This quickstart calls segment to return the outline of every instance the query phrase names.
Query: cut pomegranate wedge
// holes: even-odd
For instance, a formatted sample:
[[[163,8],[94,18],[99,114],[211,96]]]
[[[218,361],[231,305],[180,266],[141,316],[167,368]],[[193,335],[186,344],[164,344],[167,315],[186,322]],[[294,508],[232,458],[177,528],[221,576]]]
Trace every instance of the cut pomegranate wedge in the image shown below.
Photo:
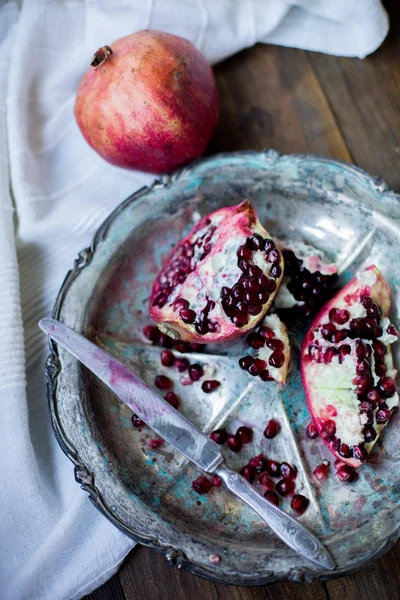
[[[258,376],[264,381],[276,381],[282,384],[285,382],[288,370],[290,357],[290,347],[286,327],[276,314],[266,315],[261,325],[248,335],[247,339],[247,343],[256,350],[255,354],[242,357],[239,361],[240,367],[248,371],[251,375]]]
[[[390,306],[390,288],[377,267],[370,266],[359,274],[332,299],[322,309],[313,322],[304,340],[301,357],[301,370],[309,408],[320,436],[330,451],[344,463],[356,468],[365,461],[399,402],[395,381],[396,371],[393,367],[391,344],[398,340],[398,333],[387,317]]]
[[[203,218],[175,248],[155,281],[150,300],[150,313],[161,331],[176,339],[203,343],[224,341],[235,338],[252,328],[263,318],[272,302],[282,279],[283,267],[282,254],[269,234],[262,226],[252,205],[246,200],[239,205],[218,210]]]
[[[282,251],[285,263],[284,277],[278,293],[274,301],[275,308],[279,310],[296,308],[300,315],[308,317],[315,315],[319,309],[332,295],[332,289],[337,280],[337,265],[333,263],[328,263],[322,253],[306,243],[300,242],[287,242],[279,239],[277,242]]]

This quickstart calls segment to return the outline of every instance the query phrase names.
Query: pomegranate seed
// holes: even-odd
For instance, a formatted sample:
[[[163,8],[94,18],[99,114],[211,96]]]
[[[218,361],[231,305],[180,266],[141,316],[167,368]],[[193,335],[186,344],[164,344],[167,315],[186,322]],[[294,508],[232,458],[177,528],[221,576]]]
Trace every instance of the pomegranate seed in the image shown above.
[[[386,366],[383,364],[378,364],[376,361],[375,368],[375,372],[378,376],[382,378],[385,376],[386,372]]]
[[[363,430],[363,432],[364,438],[367,443],[369,443],[375,440],[377,436],[377,433],[375,429],[370,425],[366,425]]]
[[[250,356],[246,356],[239,359],[239,366],[244,370],[248,370],[249,367],[253,364],[254,360],[254,358]]]
[[[262,305],[260,304],[250,304],[248,307],[248,313],[253,316],[255,316],[259,314],[262,310]]]
[[[272,329],[268,328],[268,327],[263,326],[259,329],[258,333],[266,340],[274,337],[274,333]]]
[[[259,358],[255,358],[253,363],[249,366],[248,371],[251,375],[255,376],[260,375],[261,372],[265,370],[267,363]]]
[[[311,421],[308,425],[306,431],[307,436],[312,439],[319,437],[319,434],[317,429],[313,421]]]
[[[247,444],[251,442],[253,437],[253,432],[249,427],[243,426],[239,427],[236,433],[237,436],[239,436],[243,443],[243,444]]]
[[[154,450],[159,448],[160,447],[164,444],[164,440],[151,438],[148,443],[149,447]]]
[[[278,278],[281,276],[282,272],[282,270],[280,266],[275,264],[271,267],[269,275],[272,277],[277,278]]]
[[[382,393],[385,397],[389,397],[393,396],[396,391],[396,385],[394,379],[393,379],[389,377],[385,377],[379,381],[379,388]]]
[[[232,318],[232,322],[239,328],[245,326],[248,322],[248,317],[245,315],[244,315],[238,314],[240,315],[236,315]]]
[[[268,473],[264,471],[260,474],[259,478],[259,482],[262,486],[268,490],[272,491],[275,487],[275,483],[273,481],[270,477]]]
[[[339,480],[345,483],[350,483],[357,480],[358,479],[358,475],[354,468],[348,465],[342,464],[343,465],[339,466],[336,472],[336,476],[337,476]]]
[[[291,480],[295,479],[297,475],[297,470],[291,465],[285,462],[282,462],[280,468],[280,472],[284,479]]]
[[[225,430],[223,429],[217,429],[219,430],[215,430],[210,433],[210,438],[217,443],[217,444],[222,445],[226,442],[227,438],[227,434]]]
[[[190,324],[194,323],[194,322],[196,318],[196,312],[193,310],[188,308],[184,308],[180,310],[179,314],[183,322]]]
[[[307,509],[309,504],[309,500],[304,496],[300,494],[295,494],[292,499],[291,502],[291,507],[298,515],[302,515]]]
[[[192,381],[197,381],[204,375],[204,371],[202,366],[196,363],[189,366],[189,376]]]
[[[248,345],[256,349],[262,348],[265,344],[265,340],[260,334],[256,333],[253,332],[247,336],[246,341]]]
[[[330,439],[331,446],[333,451],[336,452],[339,450],[340,444],[340,439],[335,436],[332,436],[334,437]]]
[[[280,475],[280,463],[274,460],[268,459],[265,465],[265,468],[270,475],[274,477],[279,477]]]
[[[241,450],[242,446],[242,441],[240,437],[236,435],[232,434],[227,436],[227,444],[231,451],[235,452],[239,452]]]
[[[319,347],[315,345],[311,345],[309,348],[309,354],[310,358],[311,358],[317,362],[319,362],[321,354],[321,351]]]
[[[270,250],[266,257],[267,261],[270,263],[276,263],[279,259],[279,251],[275,248],[274,248]]]
[[[141,427],[145,425],[145,424],[140,417],[135,414],[133,414],[131,418],[132,423],[134,427]]]
[[[338,343],[346,339],[347,338],[349,333],[347,329],[342,329],[335,332],[331,335],[331,341],[334,343]]]
[[[241,259],[239,260],[238,261],[238,266],[244,273],[248,272],[249,269],[251,265],[250,261],[246,259]]]
[[[169,367],[173,365],[175,361],[175,358],[172,352],[168,350],[162,350],[160,355],[161,357],[161,362],[163,366]]]
[[[202,388],[203,392],[207,393],[211,393],[214,391],[221,385],[219,381],[215,380],[207,380],[202,383]]]
[[[340,309],[334,308],[329,311],[329,319],[334,322],[341,325],[345,323],[349,320],[350,314],[346,309]]]
[[[379,402],[380,397],[379,392],[375,389],[371,389],[373,390],[369,390],[367,394],[367,399],[371,402]]]
[[[240,246],[237,251],[237,255],[239,258],[250,259],[251,259],[252,256],[252,252],[250,248],[246,246]]]
[[[294,491],[295,487],[295,485],[294,481],[287,479],[281,479],[276,485],[276,491],[282,496],[286,496],[290,494]]]
[[[345,356],[350,355],[351,351],[351,347],[347,344],[343,345],[339,348],[339,361],[342,363],[345,357]]]
[[[270,365],[276,368],[280,368],[284,363],[285,359],[283,352],[278,351],[274,351],[269,358],[268,361]]]
[[[279,498],[277,494],[273,491],[267,490],[264,494],[264,498],[268,501],[277,506],[279,506]]]
[[[396,329],[393,324],[390,324],[387,329],[388,334],[398,337],[399,337],[399,334],[397,330]]]
[[[171,348],[173,345],[174,340],[169,336],[165,334],[161,333],[160,333],[159,337],[159,341],[160,345],[166,348]]]
[[[175,350],[181,353],[189,352],[190,350],[190,344],[186,342],[181,341],[177,341],[174,346]]]
[[[331,420],[326,420],[321,426],[321,438],[327,440],[331,439],[334,435],[336,431],[336,427],[335,422]]]
[[[368,347],[362,341],[358,340],[357,339],[356,346],[356,354],[358,358],[362,359],[367,357],[368,355]]]
[[[352,381],[353,384],[356,385],[356,391],[357,391],[362,394],[366,393],[374,384],[373,379],[368,375],[357,375]]]
[[[360,297],[360,301],[362,305],[366,308],[371,308],[373,304],[373,301],[371,297],[367,295],[363,295]]]
[[[253,483],[255,478],[256,472],[255,468],[252,465],[248,464],[241,469],[240,473],[245,479],[251,483]]]
[[[391,414],[389,409],[385,408],[379,408],[375,416],[377,422],[379,423],[383,423],[387,422],[390,418]]]
[[[253,457],[249,460],[249,464],[253,466],[256,470],[258,472],[259,472],[263,471],[266,467],[266,459],[264,455],[260,454],[254,457]]]
[[[370,364],[368,360],[369,359],[362,359],[356,366],[356,373],[362,375],[360,374],[365,374],[370,372]]]
[[[321,329],[321,333],[324,338],[328,340],[331,338],[332,334],[336,332],[336,328],[334,324],[331,322],[329,322],[324,325],[323,325]]]
[[[264,241],[264,248],[265,252],[268,252],[274,248],[275,248],[275,244],[273,240],[268,238],[267,237]]]
[[[207,478],[203,476],[201,476],[192,482],[192,486],[195,491],[199,494],[205,494],[209,492],[211,490],[212,486],[212,482]]]
[[[384,343],[379,340],[375,340],[372,345],[374,350],[375,354],[383,357],[386,353],[386,347]]]
[[[272,419],[267,423],[265,430],[264,431],[264,435],[267,439],[271,439],[275,437],[278,433],[280,429],[280,425],[279,424],[276,420]]]
[[[212,485],[215,487],[220,487],[222,483],[222,478],[217,475],[213,475],[211,479]]]
[[[335,347],[330,347],[332,348],[328,348],[324,354],[324,361],[325,363],[329,363],[332,361],[333,357],[338,356],[339,352],[339,350]]]
[[[173,408],[177,409],[179,408],[179,404],[180,402],[178,396],[173,392],[171,391],[166,394],[165,399]]]
[[[267,347],[273,350],[277,350],[281,351],[284,350],[284,345],[282,341],[278,339],[273,339],[267,339],[265,343]]]
[[[167,377],[163,375],[157,375],[155,379],[155,384],[157,388],[164,390],[168,390],[172,388],[173,386],[173,382]]]
[[[354,445],[353,448],[353,457],[363,462],[367,459],[368,455],[368,453],[362,445]]]
[[[321,482],[325,481],[328,475],[329,465],[325,463],[322,463],[316,467],[313,472],[314,477],[319,481]]]
[[[263,381],[273,381],[274,379],[270,374],[268,370],[266,368],[260,375],[260,379]]]
[[[175,365],[178,369],[179,372],[182,372],[188,369],[190,363],[188,359],[183,357],[184,358],[175,358]]]
[[[194,343],[190,343],[189,346],[189,351],[192,352],[203,352],[205,348],[205,344]]]
[[[143,328],[143,333],[147,339],[148,339],[154,344],[158,344],[158,343],[160,339],[160,332],[156,326],[148,325]]]

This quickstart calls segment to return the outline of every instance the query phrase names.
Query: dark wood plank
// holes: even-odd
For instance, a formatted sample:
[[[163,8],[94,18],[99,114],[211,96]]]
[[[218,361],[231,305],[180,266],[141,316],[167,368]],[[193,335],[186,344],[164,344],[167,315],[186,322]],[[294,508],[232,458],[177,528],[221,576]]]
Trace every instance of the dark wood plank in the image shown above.
[[[85,596],[84,600],[127,600],[123,590],[118,574],[117,574],[106,582],[105,584],[90,594]]]
[[[347,149],[322,90],[308,62],[304,52],[293,49],[262,45],[258,45],[226,61],[215,68],[221,103],[220,122],[208,150],[210,154],[217,152],[252,148],[253,149],[274,148],[282,153],[312,153],[330,156],[351,162],[351,157]]]
[[[328,592],[330,600],[377,600],[400,600],[400,542],[395,547],[378,561],[369,567],[348,576],[326,582],[326,588]]]
[[[387,39],[379,50],[362,61],[355,59],[333,57],[315,53],[307,53],[307,59],[320,83],[346,144],[356,164],[371,173],[379,175],[394,189],[400,190],[400,112],[399,108],[400,88],[400,3],[391,1],[388,5],[391,15],[391,30]]]

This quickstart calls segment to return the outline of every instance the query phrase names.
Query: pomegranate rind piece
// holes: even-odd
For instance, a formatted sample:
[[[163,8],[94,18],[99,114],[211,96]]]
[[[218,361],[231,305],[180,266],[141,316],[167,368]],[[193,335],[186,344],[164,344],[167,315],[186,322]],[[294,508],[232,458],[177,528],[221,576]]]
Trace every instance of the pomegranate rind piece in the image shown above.
[[[384,361],[386,371],[385,377],[395,378],[397,372],[393,367],[391,344],[397,340],[397,336],[387,333],[391,326],[388,317],[390,306],[390,288],[379,269],[374,264],[360,273],[323,307],[312,323],[304,339],[301,354],[301,373],[308,406],[321,439],[329,449],[340,461],[353,467],[359,467],[363,462],[352,456],[346,456],[346,445],[353,454],[353,448],[361,445],[369,455],[387,422],[381,423],[376,420],[380,404],[371,405],[371,410],[360,410],[361,403],[367,399],[356,378],[359,374],[356,370],[361,359],[358,354],[361,342],[367,365],[370,369],[366,376],[366,390],[379,388],[380,377],[375,372],[377,357],[373,347],[377,340],[387,346]],[[348,328],[352,319],[366,319],[366,309],[359,298],[368,295],[381,310],[381,316],[376,320],[382,330],[382,336],[370,339],[358,337],[353,334],[336,344],[322,336],[323,326],[329,322],[332,309],[346,310],[351,314],[345,323],[334,325],[338,330]],[[388,397],[382,397],[381,401],[385,402],[390,411],[399,404],[399,397],[397,392]],[[376,438],[367,443],[364,433],[365,426],[372,426],[376,433]],[[346,345],[346,353],[341,351]]]
[[[179,243],[170,255],[154,283],[150,299],[150,314],[162,332],[176,339],[204,344],[208,342],[221,342],[237,338],[256,326],[264,317],[273,301],[283,277],[283,258],[272,237],[259,221],[255,209],[246,199],[239,205],[220,209],[204,217]],[[263,247],[244,249],[245,257],[237,256],[238,249],[246,246],[246,242],[254,236],[261,236]],[[249,279],[258,281],[259,276],[264,283],[257,293],[244,287]],[[234,298],[233,293],[236,283],[243,298]],[[226,294],[231,298],[233,305],[227,306]],[[269,248],[264,242],[272,240],[273,247]]]

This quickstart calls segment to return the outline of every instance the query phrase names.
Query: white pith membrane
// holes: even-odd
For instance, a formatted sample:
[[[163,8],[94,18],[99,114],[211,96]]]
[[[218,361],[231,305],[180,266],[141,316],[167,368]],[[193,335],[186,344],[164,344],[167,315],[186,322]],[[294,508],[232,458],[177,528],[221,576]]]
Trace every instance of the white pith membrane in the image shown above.
[[[372,266],[362,272],[355,278],[324,307],[311,326],[306,336],[302,352],[302,370],[308,403],[318,430],[323,440],[330,450],[344,462],[356,467],[362,463],[359,459],[341,454],[342,444],[347,444],[351,454],[354,447],[362,446],[369,453],[377,441],[382,430],[388,422],[378,422],[376,417],[379,410],[386,408],[390,411],[400,403],[397,391],[388,397],[379,390],[380,379],[388,377],[395,379],[397,371],[393,367],[391,346],[398,338],[387,316],[390,291],[379,270]],[[322,332],[323,327],[330,321],[329,313],[332,309],[347,310],[351,315],[345,323],[333,322],[337,331],[348,330],[352,319],[367,319],[375,309],[369,308],[369,314],[359,298],[363,297],[363,303],[368,295],[382,309],[382,315],[376,318],[377,327],[382,329],[381,335],[367,339],[355,335],[351,338],[348,336],[336,343],[325,338]],[[380,399],[367,410],[364,403],[360,412],[361,403],[367,401],[367,392],[373,389],[379,391]],[[375,429],[376,437],[371,442],[365,439],[365,427]],[[374,344],[382,350],[379,341],[386,345],[386,354],[378,354],[374,348]],[[363,368],[368,369],[363,373],[357,373],[356,368],[360,361],[364,359]],[[355,390],[360,389],[360,382],[364,390],[364,394],[358,395]],[[360,375],[365,377],[365,382],[355,379]],[[331,422],[334,422],[334,436],[330,435],[332,430]],[[376,369],[381,370],[381,377],[376,373]],[[350,454],[345,447],[345,454]]]
[[[238,363],[251,374],[256,376],[260,376],[263,381],[269,381],[273,380],[281,384],[285,382],[289,366],[290,356],[290,346],[286,327],[276,314],[269,314],[263,320],[259,326],[248,336],[248,340],[257,336],[257,339],[263,338],[264,344],[261,348],[256,348],[248,355],[245,358],[251,357],[266,362],[265,367],[258,375],[256,367],[254,372],[251,371],[259,363],[247,360],[248,366],[244,368],[245,361]],[[276,352],[281,353],[284,359],[282,365],[278,367],[274,366],[272,357]],[[283,347],[277,350],[273,347],[271,348],[267,343],[273,343],[277,341],[282,342]],[[260,334],[263,332],[264,336]]]
[[[290,309],[295,306],[302,307],[306,304],[309,297],[314,305],[310,307],[310,314],[320,307],[330,296],[330,290],[336,282],[337,265],[334,263],[328,263],[323,252],[301,241],[294,241],[279,239],[277,242],[279,248],[287,258],[285,261],[285,273],[280,287],[274,301],[274,307],[279,310],[286,309]],[[313,297],[313,293],[309,294],[302,285],[305,279],[309,279],[311,284],[308,289],[312,292],[313,287],[322,288],[319,296]],[[295,281],[297,277],[299,285],[295,287]],[[326,287],[326,294],[324,298],[324,284]],[[291,251],[295,256],[291,259]]]
[[[203,218],[176,247],[158,276],[154,285],[150,301],[150,313],[161,331],[176,339],[202,343],[232,339],[241,335],[253,327],[264,316],[272,302],[282,279],[283,265],[282,257],[270,235],[261,225],[254,209],[247,200],[238,206],[221,209]],[[239,247],[245,247],[246,257],[237,257]],[[253,246],[250,240],[258,236],[259,248]],[[245,287],[249,282],[255,289]],[[239,296],[233,296],[234,289]],[[185,314],[186,322],[181,315]]]

